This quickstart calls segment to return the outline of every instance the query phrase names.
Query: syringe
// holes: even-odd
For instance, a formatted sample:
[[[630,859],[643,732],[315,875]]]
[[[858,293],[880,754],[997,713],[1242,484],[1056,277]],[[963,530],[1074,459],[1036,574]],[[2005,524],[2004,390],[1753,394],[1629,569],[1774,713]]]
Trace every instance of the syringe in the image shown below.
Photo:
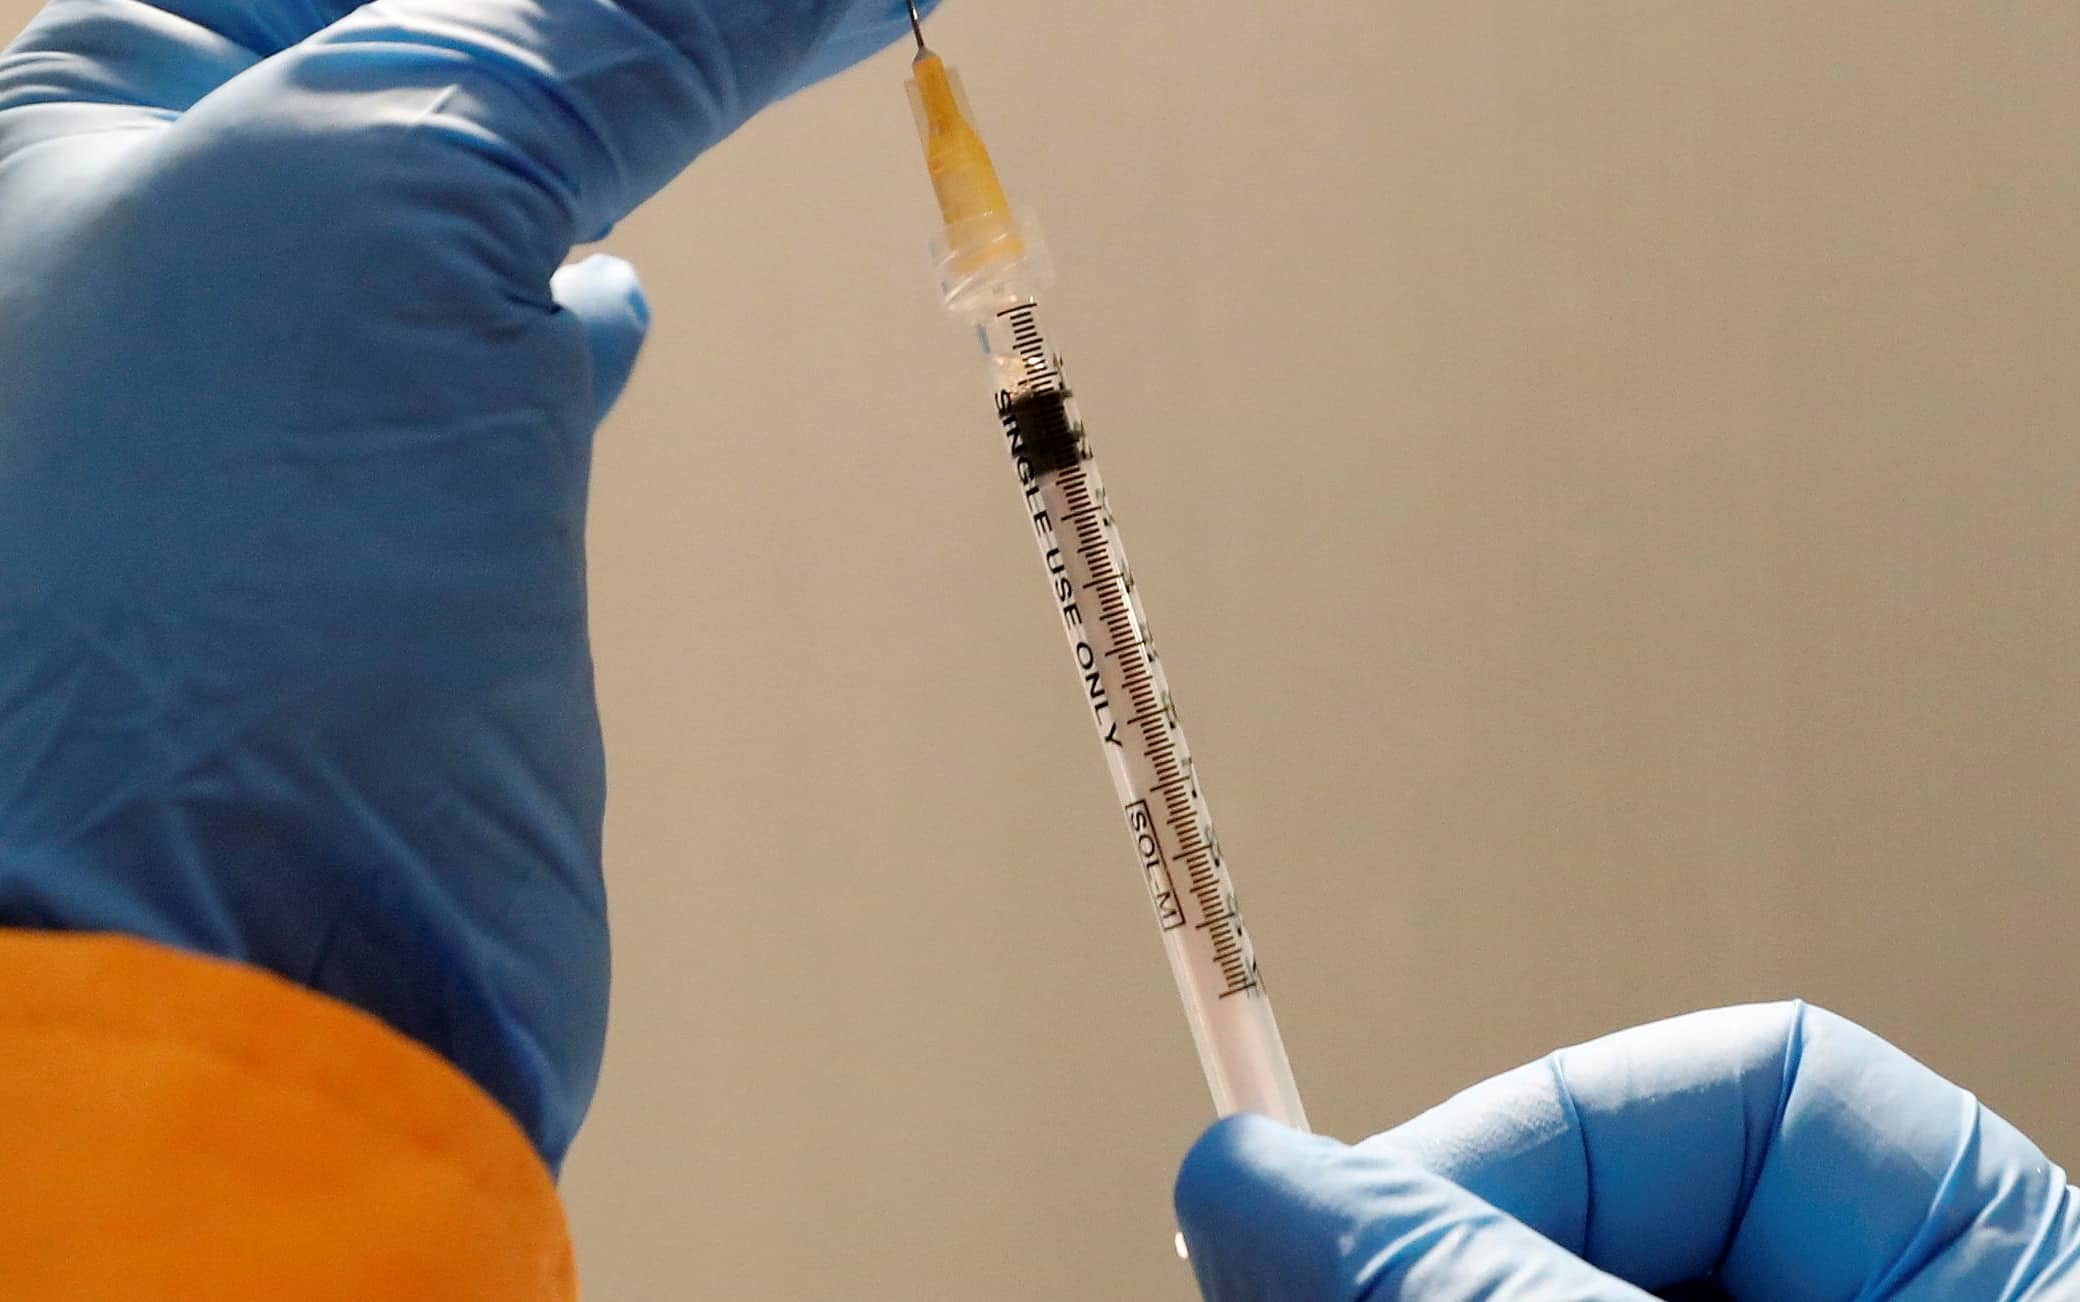
[[[919,46],[908,87],[945,229],[935,248],[947,307],[975,327],[989,365],[998,418],[1019,476],[1027,518],[1042,555],[1050,595],[1067,635],[1081,696],[1094,719],[1218,1115],[1250,1111],[1305,1130],[1304,1112],[1206,803],[1074,397],[1039,319],[1036,296],[1052,279],[1036,230],[1012,212],[954,72],[927,47],[913,0],[910,14]]]

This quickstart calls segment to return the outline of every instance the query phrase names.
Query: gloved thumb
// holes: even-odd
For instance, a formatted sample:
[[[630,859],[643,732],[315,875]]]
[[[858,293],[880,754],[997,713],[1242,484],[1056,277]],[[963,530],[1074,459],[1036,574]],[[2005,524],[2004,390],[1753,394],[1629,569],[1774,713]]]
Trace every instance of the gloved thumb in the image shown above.
[[[1199,1284],[1208,1302],[1378,1302],[1404,1298],[1414,1302],[1556,1302],[1649,1302],[1651,1295],[1601,1272],[1468,1191],[1400,1157],[1294,1131],[1259,1117],[1237,1115],[1213,1126],[1188,1154],[1175,1187],[1176,1208]]]
[[[595,255],[557,270],[551,281],[551,291],[559,308],[575,317],[584,327],[591,356],[594,423],[603,420],[624,389],[644,341],[650,321],[649,308],[632,264],[610,255]]]

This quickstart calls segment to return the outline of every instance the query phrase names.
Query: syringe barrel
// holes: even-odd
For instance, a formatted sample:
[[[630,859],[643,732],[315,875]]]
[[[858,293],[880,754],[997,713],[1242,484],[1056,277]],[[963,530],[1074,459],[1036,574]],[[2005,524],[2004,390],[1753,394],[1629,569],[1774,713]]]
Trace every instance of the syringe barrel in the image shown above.
[[[1039,322],[1038,304],[1030,297],[999,297],[964,313],[977,324],[996,396],[1002,432],[1012,457],[1059,620],[1067,637],[1080,696],[1096,727],[1217,1113],[1255,1112],[1304,1130],[1307,1122],[1197,773],[1073,393]]]

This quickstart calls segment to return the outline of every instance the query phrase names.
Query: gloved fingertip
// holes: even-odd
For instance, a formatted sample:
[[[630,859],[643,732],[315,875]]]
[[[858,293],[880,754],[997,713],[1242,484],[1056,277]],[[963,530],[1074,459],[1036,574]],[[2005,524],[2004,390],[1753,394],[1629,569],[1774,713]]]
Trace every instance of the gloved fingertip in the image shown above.
[[[607,322],[620,315],[639,333],[648,327],[650,311],[634,265],[611,254],[599,253],[563,267],[552,276],[551,289],[557,303],[591,321]]]
[[[1215,1122],[1187,1152],[1173,1190],[1176,1209],[1189,1241],[1193,1224],[1212,1223],[1237,1195],[1255,1182],[1268,1160],[1274,1164],[1289,1147],[1312,1138],[1257,1115],[1239,1114]]]
[[[1174,1187],[1175,1209],[1202,1292],[1213,1302],[1269,1296],[1256,1291],[1251,1281],[1274,1277],[1290,1282],[1295,1299],[1322,1296],[1317,1287],[1334,1276],[1339,1255],[1333,1242],[1308,1232],[1310,1194],[1320,1196],[1336,1188],[1336,1182],[1317,1179],[1346,1150],[1335,1141],[1296,1131],[1259,1116],[1242,1114],[1217,1122],[1196,1142],[1184,1160]]]
[[[595,418],[603,419],[625,387],[651,324],[650,308],[634,267],[622,258],[597,253],[557,271],[551,281],[551,291],[559,307],[575,316],[584,326],[592,359]]]

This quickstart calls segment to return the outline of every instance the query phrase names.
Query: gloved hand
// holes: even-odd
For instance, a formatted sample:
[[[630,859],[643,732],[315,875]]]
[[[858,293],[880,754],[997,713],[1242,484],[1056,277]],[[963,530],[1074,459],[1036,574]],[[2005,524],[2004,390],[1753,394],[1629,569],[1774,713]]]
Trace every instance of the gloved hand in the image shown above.
[[[0,58],[0,926],[121,931],[261,965],[372,1012],[454,1060],[511,1110],[552,1165],[561,1158],[593,1090],[603,1036],[608,958],[599,856],[604,783],[586,629],[583,531],[591,435],[630,372],[648,317],[630,268],[605,258],[558,270],[575,241],[596,236],[765,104],[875,51],[906,29],[899,0],[318,0],[56,0]]]
[[[1177,1185],[1177,1207],[1202,1289],[1210,1302],[1472,1302],[1645,1299],[1651,1289],[1682,1297],[1720,1296],[1683,1286],[1697,1280],[1745,1302],[1864,1298],[1870,1302],[2003,1302],[2080,1296],[2080,1197],[2038,1148],[1967,1094],[1860,1027],[1800,1003],[1704,1012],[1616,1034],[1500,1076],[1354,1149],[1245,1116],[1217,1124],[1189,1154]]]

